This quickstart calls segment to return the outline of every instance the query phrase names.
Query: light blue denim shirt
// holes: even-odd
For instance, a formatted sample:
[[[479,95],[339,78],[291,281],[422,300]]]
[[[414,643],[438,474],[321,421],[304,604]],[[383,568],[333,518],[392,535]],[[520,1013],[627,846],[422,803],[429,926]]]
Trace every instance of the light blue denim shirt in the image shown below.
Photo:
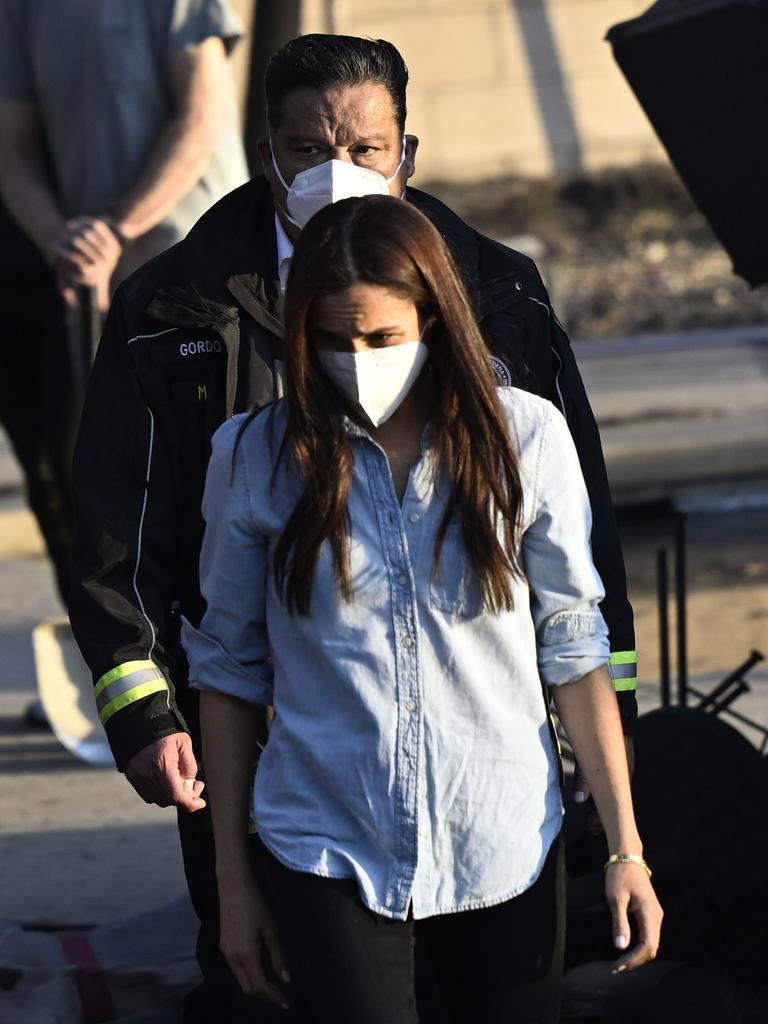
[[[447,498],[445,486],[436,485],[433,454],[424,435],[421,460],[412,469],[403,503],[398,502],[385,453],[363,430],[347,422],[354,463],[349,505],[354,601],[347,603],[338,595],[328,544],[320,551],[309,616],[290,615],[274,589],[272,551],[303,487],[283,459],[273,486],[270,480],[285,422],[282,403],[260,414],[244,432],[233,463],[233,447],[242,416],[225,423],[215,435],[203,506],[207,527],[201,558],[201,584],[208,608],[198,630],[184,621],[183,636],[194,688],[220,691],[254,704],[274,704],[275,717],[254,783],[253,817],[264,844],[289,868],[322,876],[355,878],[364,904],[378,914],[403,920],[411,907],[414,918],[494,905],[519,894],[536,880],[562,819],[558,756],[551,733],[543,687],[571,682],[608,661],[607,630],[597,606],[604,593],[589,552],[590,510],[575,450],[564,420],[551,404],[514,388],[499,392],[518,446],[525,494],[521,541],[526,579],[514,584],[515,609],[495,616],[484,611],[468,566],[459,522],[449,526],[438,575],[434,570],[435,539]]]

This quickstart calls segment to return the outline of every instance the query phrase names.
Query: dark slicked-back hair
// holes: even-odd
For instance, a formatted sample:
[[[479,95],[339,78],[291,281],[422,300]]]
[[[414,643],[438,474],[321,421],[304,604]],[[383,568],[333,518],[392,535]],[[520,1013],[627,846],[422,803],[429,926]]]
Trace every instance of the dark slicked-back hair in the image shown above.
[[[359,85],[371,81],[383,85],[390,94],[399,128],[404,131],[406,116],[406,92],[408,73],[404,60],[394,45],[384,40],[375,40],[344,35],[308,34],[290,41],[271,58],[266,70],[265,85],[269,126],[273,135],[278,129],[282,119],[284,98],[292,91],[299,89],[321,89],[333,86]]]

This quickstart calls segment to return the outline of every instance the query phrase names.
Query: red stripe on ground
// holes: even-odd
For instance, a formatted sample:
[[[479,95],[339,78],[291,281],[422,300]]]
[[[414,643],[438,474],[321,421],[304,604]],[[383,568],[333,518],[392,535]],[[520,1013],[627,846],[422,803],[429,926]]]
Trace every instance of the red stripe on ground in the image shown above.
[[[114,1019],[116,1014],[112,999],[102,968],[85,932],[60,932],[57,936],[67,961],[76,968],[75,978],[82,1005],[83,1024],[103,1024]]]

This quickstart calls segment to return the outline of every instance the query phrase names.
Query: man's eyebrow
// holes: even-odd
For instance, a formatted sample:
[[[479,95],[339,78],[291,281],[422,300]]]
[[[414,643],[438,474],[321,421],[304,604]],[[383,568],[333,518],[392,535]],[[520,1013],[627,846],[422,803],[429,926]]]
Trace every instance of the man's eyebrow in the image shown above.
[[[308,134],[289,136],[287,142],[287,144],[291,146],[304,144],[321,145],[327,144],[327,139],[321,132],[316,135],[308,135]]]
[[[310,135],[306,134],[289,136],[287,140],[287,146],[314,145],[329,145],[329,139],[324,135],[320,133],[316,135]],[[380,146],[386,145],[389,140],[387,136],[381,135],[371,135],[352,139],[347,145],[366,145],[375,144]]]

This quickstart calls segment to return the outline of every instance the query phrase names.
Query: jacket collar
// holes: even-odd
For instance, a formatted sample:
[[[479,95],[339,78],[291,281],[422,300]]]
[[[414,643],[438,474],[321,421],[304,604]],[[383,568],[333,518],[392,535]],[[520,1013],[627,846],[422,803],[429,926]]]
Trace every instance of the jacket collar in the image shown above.
[[[198,221],[181,245],[181,272],[175,288],[167,288],[157,294],[148,311],[159,319],[173,322],[181,315],[185,323],[210,324],[214,319],[237,320],[238,311],[233,299],[270,333],[282,338],[281,313],[281,293],[277,265],[277,252],[272,195],[266,179],[260,175],[226,196]],[[457,264],[476,310],[480,313],[485,305],[480,284],[480,249],[476,232],[439,200],[417,189],[408,187],[405,198],[428,216],[444,238]],[[502,278],[516,271],[506,261]]]
[[[443,237],[456,263],[464,283],[472,299],[476,290],[479,277],[479,251],[475,231],[438,199],[420,190],[410,187],[406,188],[406,200],[411,203],[427,216]]]
[[[463,280],[476,316],[480,321],[493,312],[506,309],[526,299],[532,293],[542,305],[549,306],[548,297],[540,281],[535,267],[530,259],[502,244],[484,237],[468,225],[440,201],[428,194],[408,187],[405,197],[424,213],[438,229],[449,247]]]
[[[281,293],[277,271],[274,208],[270,189],[263,176],[258,176],[226,196],[200,219],[180,246],[180,268],[175,285],[157,291],[148,308],[150,315],[162,320],[203,326],[213,323],[237,323],[238,311],[233,299],[259,323],[273,334],[282,335],[280,312]]]

